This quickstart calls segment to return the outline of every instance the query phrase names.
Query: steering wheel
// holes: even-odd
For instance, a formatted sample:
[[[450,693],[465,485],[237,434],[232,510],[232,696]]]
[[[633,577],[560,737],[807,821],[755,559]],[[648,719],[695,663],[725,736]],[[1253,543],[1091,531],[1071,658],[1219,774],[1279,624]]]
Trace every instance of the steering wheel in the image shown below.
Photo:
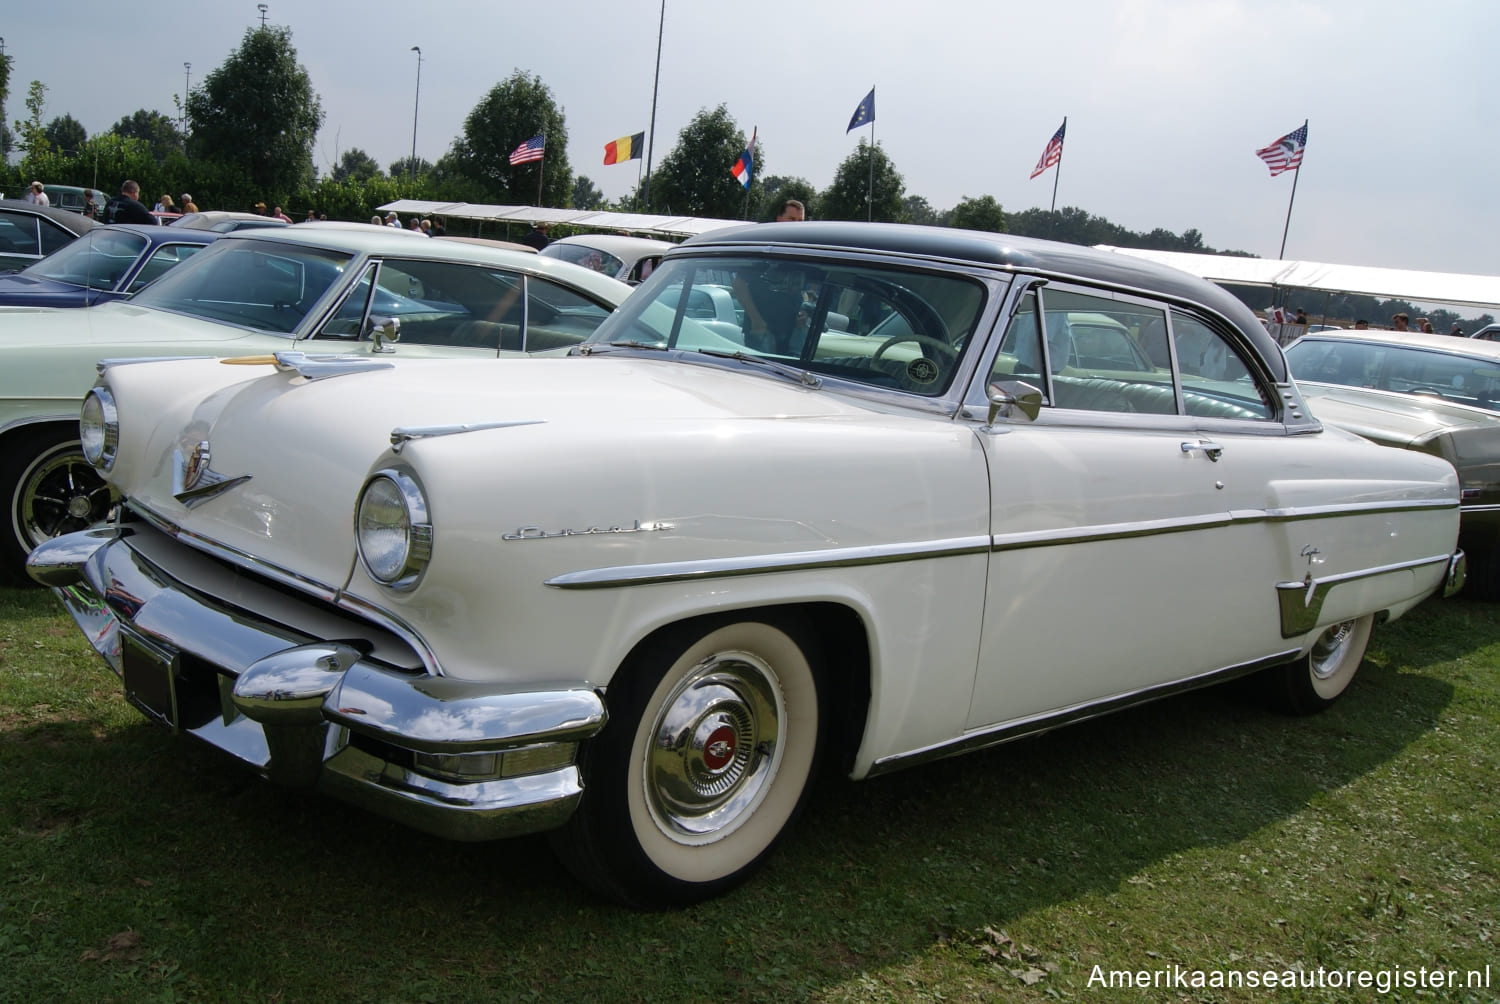
[[[947,343],[928,336],[917,334],[901,334],[890,337],[879,346],[873,354],[872,361],[879,360],[891,346],[906,342],[915,342],[920,346],[933,349],[934,353],[944,358],[946,366],[956,362],[959,351]]]

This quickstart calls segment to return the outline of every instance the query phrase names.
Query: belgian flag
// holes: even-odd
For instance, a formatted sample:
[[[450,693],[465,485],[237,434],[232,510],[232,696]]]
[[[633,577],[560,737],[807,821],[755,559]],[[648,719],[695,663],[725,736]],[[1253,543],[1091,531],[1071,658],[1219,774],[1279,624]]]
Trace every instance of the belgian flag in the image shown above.
[[[605,143],[604,165],[620,163],[635,159],[640,159],[643,155],[645,131]]]

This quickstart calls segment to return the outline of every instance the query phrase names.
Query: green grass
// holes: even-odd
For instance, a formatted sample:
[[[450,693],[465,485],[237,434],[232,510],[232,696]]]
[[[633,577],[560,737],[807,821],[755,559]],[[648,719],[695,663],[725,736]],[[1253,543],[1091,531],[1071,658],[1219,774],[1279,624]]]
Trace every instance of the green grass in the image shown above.
[[[542,837],[479,845],[447,844],[317,797],[270,787],[211,750],[143,722],[48,594],[0,590],[0,1001],[1017,1001],[1500,1000],[1500,791],[1500,606],[1433,601],[1377,631],[1355,687],[1331,712],[1304,720],[1270,714],[1229,689],[1200,692],[970,756],[858,784],[824,777],[809,811],[767,868],[740,891],[686,911],[638,914],[591,900],[554,861]],[[1092,971],[1163,969],[1492,969],[1491,989],[1377,993],[1372,990],[1121,990],[1088,985]]]

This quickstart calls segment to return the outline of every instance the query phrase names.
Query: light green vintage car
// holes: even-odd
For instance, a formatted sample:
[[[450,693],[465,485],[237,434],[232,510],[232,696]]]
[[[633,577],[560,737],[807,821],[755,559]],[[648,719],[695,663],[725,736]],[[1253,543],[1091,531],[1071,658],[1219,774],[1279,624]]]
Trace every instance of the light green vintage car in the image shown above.
[[[7,517],[0,538],[0,579],[23,585],[25,556],[41,540],[90,525],[106,515],[113,503],[111,492],[79,453],[78,412],[102,359],[190,356],[243,357],[289,350],[395,358],[445,356],[484,358],[559,349],[582,342],[631,291],[624,283],[563,261],[366,225],[329,223],[230,234],[128,301],[81,310],[0,308],[0,493]]]

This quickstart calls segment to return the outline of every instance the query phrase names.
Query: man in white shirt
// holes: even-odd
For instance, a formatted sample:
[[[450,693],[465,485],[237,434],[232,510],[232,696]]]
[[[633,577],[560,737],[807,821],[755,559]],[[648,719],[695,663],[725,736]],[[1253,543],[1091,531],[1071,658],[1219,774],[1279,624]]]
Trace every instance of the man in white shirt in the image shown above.
[[[33,181],[30,186],[25,199],[26,202],[45,207],[50,206],[50,201],[44,190],[43,182],[37,181]]]

